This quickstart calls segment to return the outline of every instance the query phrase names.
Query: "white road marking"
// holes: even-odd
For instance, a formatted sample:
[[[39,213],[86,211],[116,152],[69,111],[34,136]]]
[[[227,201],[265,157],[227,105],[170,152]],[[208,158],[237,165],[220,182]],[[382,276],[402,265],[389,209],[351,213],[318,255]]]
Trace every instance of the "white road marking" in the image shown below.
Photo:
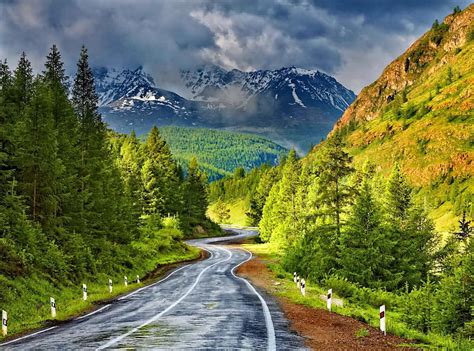
[[[5,346],[22,340],[38,335],[44,333],[53,329],[57,328],[57,326],[54,326],[28,335],[12,340],[1,344],[0,345],[1,346]]]
[[[122,300],[134,295],[139,292],[149,288],[157,285],[165,281],[173,275],[178,272],[185,268],[189,267],[191,265],[186,265],[172,272],[167,276],[161,280],[152,284],[146,286],[138,289],[129,294],[126,295],[119,298],[118,299],[118,300]]]
[[[195,281],[188,291],[171,305],[160,313],[156,315],[137,327],[136,327],[114,339],[111,340],[105,344],[97,348],[96,350],[101,350],[109,347],[124,339],[126,337],[134,333],[140,329],[156,321],[157,320],[176,306],[190,294],[194,290],[198,283],[201,277],[207,270],[216,265],[227,261],[231,259],[232,254],[229,250],[229,255],[226,259],[220,260],[206,267],[200,272]]]
[[[73,320],[80,320],[91,316],[111,306],[109,305],[111,304],[108,304],[104,306],[103,307],[92,312],[83,316],[78,317]]]
[[[118,298],[120,300],[127,298],[143,290],[157,285],[165,281],[169,278],[174,274],[183,269],[192,265],[188,264],[172,272],[167,276],[159,281],[136,290],[128,295]],[[59,326],[54,326],[19,338],[17,338],[12,340],[4,343],[0,344],[0,346],[4,346],[26,339],[46,332],[54,329]],[[101,308],[83,316],[78,317],[73,320],[81,320],[91,316],[102,311],[112,305],[108,304]],[[213,258],[213,253],[205,248],[201,248],[206,251],[210,254],[209,260]]]
[[[254,292],[258,297],[262,305],[263,310],[264,314],[267,331],[267,350],[276,350],[276,340],[274,327],[271,315],[268,306],[265,301],[263,297],[259,294],[249,281],[243,278],[236,275],[234,271],[241,265],[249,261],[254,256],[251,252],[247,250],[242,248],[242,249],[250,254],[249,258],[233,267],[231,271],[232,275],[236,278],[242,280],[246,283],[250,290]],[[223,248],[227,251],[229,250]]]
[[[183,269],[191,266],[191,264],[188,264],[172,272],[167,276],[159,281],[141,288],[136,290],[129,294],[118,298],[118,300],[122,300],[134,295],[135,294],[146,289],[157,285],[160,284],[165,281],[173,275],[179,271]],[[205,248],[200,248],[208,252],[210,255],[209,259],[213,259],[213,253]]]

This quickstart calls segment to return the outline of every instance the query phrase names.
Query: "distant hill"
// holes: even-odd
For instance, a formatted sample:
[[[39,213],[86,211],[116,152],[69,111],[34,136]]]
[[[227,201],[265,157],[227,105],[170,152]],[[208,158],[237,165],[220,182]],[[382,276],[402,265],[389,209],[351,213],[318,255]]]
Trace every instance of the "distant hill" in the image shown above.
[[[133,69],[95,68],[94,73],[100,108],[105,121],[116,131],[127,133],[133,129],[139,134],[147,133],[153,125],[199,127],[230,130],[261,135],[287,147],[295,147],[302,153],[307,151],[330,131],[336,121],[355,98],[355,94],[330,76],[319,71],[290,67],[273,70],[260,70],[252,72],[244,72],[236,70],[228,71],[216,66],[205,66],[197,70],[182,72],[182,92],[185,97],[161,88],[154,82],[153,78],[140,67]]]
[[[180,164],[185,168],[192,157],[196,157],[203,170],[208,174],[209,180],[215,180],[221,178],[226,175],[233,173],[236,168],[243,167],[246,171],[266,163],[273,165],[277,164],[281,157],[287,154],[288,150],[277,144],[262,137],[249,134],[199,128],[190,128],[169,126],[160,128],[160,133],[168,143],[173,154]]]
[[[338,133],[344,136],[347,145],[357,164],[370,160],[378,167],[378,171],[387,175],[395,163],[399,163],[403,172],[418,190],[418,199],[428,207],[440,230],[448,230],[455,224],[455,220],[465,209],[473,217],[474,210],[474,5],[470,5],[466,10],[448,15],[442,23],[434,22],[433,27],[412,45],[408,50],[387,66],[377,80],[363,89],[355,101],[345,112],[331,134]]]

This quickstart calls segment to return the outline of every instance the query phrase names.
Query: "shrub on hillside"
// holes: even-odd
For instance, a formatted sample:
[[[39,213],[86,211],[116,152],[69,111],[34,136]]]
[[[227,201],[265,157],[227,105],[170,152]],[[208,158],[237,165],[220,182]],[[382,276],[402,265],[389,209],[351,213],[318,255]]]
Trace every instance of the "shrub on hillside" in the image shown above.
[[[336,276],[329,276],[325,278],[322,283],[324,287],[328,288],[328,289],[332,288],[334,293],[341,297],[347,298],[351,298],[357,293],[358,287],[353,283],[344,278],[334,275]]]

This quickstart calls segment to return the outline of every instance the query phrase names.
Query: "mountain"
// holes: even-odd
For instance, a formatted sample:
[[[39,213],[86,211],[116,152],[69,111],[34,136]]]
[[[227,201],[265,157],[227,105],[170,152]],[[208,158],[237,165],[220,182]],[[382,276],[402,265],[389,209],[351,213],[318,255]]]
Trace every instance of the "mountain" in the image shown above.
[[[345,112],[330,135],[338,133],[343,136],[351,153],[359,165],[368,160],[377,165],[379,171],[387,175],[396,162],[418,190],[418,198],[429,208],[439,230],[449,230],[456,223],[455,219],[465,210],[473,216],[474,212],[474,94],[474,5],[470,5],[466,10],[448,15],[442,23],[435,22],[432,28],[408,48],[408,50],[387,66],[377,80],[363,89],[355,101]]]
[[[158,87],[151,76],[140,67],[134,70],[98,68],[94,71],[101,112],[111,127],[121,132],[128,132],[133,129],[140,134],[145,133],[154,125],[194,126],[254,133],[267,137],[287,147],[295,147],[303,153],[328,133],[337,119],[355,98],[355,94],[339,83],[333,78],[321,72],[292,67],[273,70],[246,72],[235,70],[227,71],[215,66],[205,66],[195,71],[183,71],[182,76],[184,97]]]
[[[195,156],[201,167],[207,174],[210,181],[218,179],[231,174],[239,167],[243,167],[247,171],[265,164],[276,165],[282,157],[288,153],[288,150],[275,143],[268,140],[262,137],[248,134],[198,128],[188,128],[172,126],[160,128],[160,133],[169,145],[174,156],[181,165],[186,168],[189,161]]]
[[[144,71],[142,67],[132,70],[125,69],[121,70],[110,68],[100,67],[93,70],[97,93],[99,97],[99,106],[105,120],[114,129],[121,132],[130,132],[133,128],[136,132],[145,133],[154,125],[196,125],[196,112],[197,104],[174,93],[157,87],[152,77]]]
[[[275,70],[262,70],[251,72],[243,72],[238,70],[226,71],[216,66],[207,65],[194,72],[188,71],[182,71],[182,78],[192,100],[212,102],[218,102],[247,111],[253,110],[255,101],[269,98],[272,104],[278,106],[280,110],[288,112],[293,108],[318,108],[332,112],[337,109],[341,114],[355,98],[355,94],[339,83],[332,77],[318,71],[292,67]]]

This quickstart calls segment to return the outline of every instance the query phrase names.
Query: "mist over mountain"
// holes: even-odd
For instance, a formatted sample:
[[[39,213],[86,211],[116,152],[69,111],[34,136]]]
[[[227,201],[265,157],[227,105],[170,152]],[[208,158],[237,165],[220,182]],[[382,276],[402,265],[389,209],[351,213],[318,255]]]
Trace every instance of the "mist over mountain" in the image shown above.
[[[182,71],[183,96],[161,88],[141,66],[135,69],[96,68],[94,72],[101,113],[108,124],[114,129],[121,132],[129,132],[134,129],[138,134],[146,133],[154,125],[162,126],[169,125],[222,129],[259,134],[267,137],[287,147],[293,147],[303,154],[314,144],[327,135],[336,121],[355,98],[355,94],[330,76],[318,71],[291,67],[282,68],[277,70],[262,70],[250,72],[235,70],[227,71],[217,66],[207,65],[193,71]]]

